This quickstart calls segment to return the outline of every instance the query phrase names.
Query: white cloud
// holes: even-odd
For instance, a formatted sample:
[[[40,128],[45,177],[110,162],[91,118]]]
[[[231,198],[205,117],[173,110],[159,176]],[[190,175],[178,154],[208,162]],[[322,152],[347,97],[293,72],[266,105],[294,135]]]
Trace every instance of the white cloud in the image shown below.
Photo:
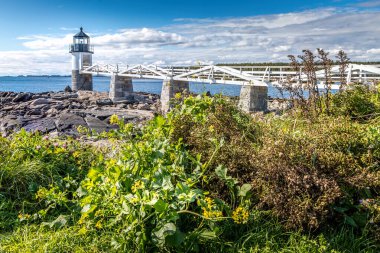
[[[378,45],[380,38],[380,11],[368,11],[361,9],[335,9],[327,8],[302,12],[248,17],[217,19],[178,19],[172,25],[160,28],[124,29],[112,33],[96,34],[89,33],[92,42],[95,46],[94,62],[103,63],[121,63],[131,64],[146,63],[176,65],[196,64],[200,61],[217,63],[234,62],[287,61],[287,54],[300,54],[303,49],[309,49],[322,48],[334,54],[341,49],[345,50],[353,60],[380,60],[380,49]],[[48,74],[52,73],[65,74],[70,74],[70,56],[68,52],[68,45],[72,40],[73,32],[68,28],[60,30],[69,32],[59,36],[45,35],[23,36],[18,38],[27,50],[11,51],[0,51],[0,75],[37,73],[38,74]]]
[[[380,54],[380,48],[374,48],[367,50],[367,53],[370,54]]]
[[[68,46],[72,41],[72,34],[68,34],[63,37],[40,36],[24,37],[19,37],[19,39],[26,40],[30,40],[28,41],[23,43],[23,46],[30,49],[37,50],[43,50],[41,49],[49,50],[53,50],[65,48],[65,47],[68,48]]]
[[[289,45],[279,45],[281,46],[277,46],[273,48],[273,52],[285,52],[289,50],[290,48],[291,50],[291,46]]]
[[[366,1],[358,3],[357,6],[364,7],[379,7],[380,5],[380,0],[373,0],[369,1]]]
[[[144,45],[148,47],[159,45],[163,46],[168,45],[174,45],[182,43],[184,39],[182,36],[175,33],[169,33],[158,30],[152,29],[145,28],[141,29],[126,29],[114,34],[107,34],[100,36],[96,37],[92,40],[94,44],[101,47],[106,46],[126,48],[137,44]]]

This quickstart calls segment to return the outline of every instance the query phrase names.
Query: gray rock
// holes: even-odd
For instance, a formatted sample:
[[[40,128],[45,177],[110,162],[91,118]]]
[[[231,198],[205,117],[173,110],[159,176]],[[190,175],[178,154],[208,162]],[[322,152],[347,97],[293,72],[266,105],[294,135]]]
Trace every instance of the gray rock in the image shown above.
[[[78,98],[78,94],[74,93],[60,93],[52,95],[52,98],[56,100],[64,100],[69,99]]]
[[[26,131],[32,132],[39,131],[43,133],[46,133],[52,131],[56,129],[56,126],[53,118],[44,118],[37,120],[28,122],[28,124],[23,127]]]
[[[31,104],[29,107],[29,109],[33,110],[37,109],[41,109],[48,106],[47,104],[40,104],[36,103],[38,104]]]
[[[41,115],[42,113],[41,109],[30,109],[32,110],[28,110],[25,115]]]
[[[70,86],[69,85],[65,87],[64,91],[67,92],[72,92],[72,90]]]
[[[47,117],[56,116],[54,115],[58,114],[58,110],[54,108],[50,108],[50,109],[46,111]]]
[[[50,102],[50,100],[45,98],[38,98],[34,100],[31,104],[32,105],[42,105],[49,104]]]
[[[23,117],[21,116],[11,115],[7,115],[1,119],[0,122],[0,131],[5,132],[13,131],[17,131],[20,130],[23,125],[25,121]]]
[[[5,106],[7,107],[3,107],[2,110],[5,111],[10,111],[14,109],[14,106]]]
[[[96,104],[100,106],[111,105],[113,105],[113,101],[111,99],[107,98],[108,99],[100,99],[96,100]]]
[[[65,103],[59,103],[61,104],[54,105],[51,107],[57,110],[61,110],[69,106],[64,104]]]
[[[33,96],[29,93],[20,93],[16,95],[17,96],[13,98],[12,101],[12,102],[16,103],[18,102],[30,100],[29,99]]]
[[[82,109],[83,108],[81,104],[77,102],[75,102],[71,103],[68,107],[70,109]]]
[[[139,104],[137,105],[137,109],[142,110],[150,110],[150,105],[147,103],[143,103],[145,104]]]
[[[87,125],[83,118],[77,115],[70,113],[64,113],[59,116],[59,117],[55,122],[58,130],[61,131],[70,128],[75,128],[78,126],[87,126]]]
[[[105,131],[107,131],[112,128],[114,128],[97,118],[90,116],[86,116],[85,118],[86,124],[87,122],[88,128],[92,131],[94,131],[99,133]]]

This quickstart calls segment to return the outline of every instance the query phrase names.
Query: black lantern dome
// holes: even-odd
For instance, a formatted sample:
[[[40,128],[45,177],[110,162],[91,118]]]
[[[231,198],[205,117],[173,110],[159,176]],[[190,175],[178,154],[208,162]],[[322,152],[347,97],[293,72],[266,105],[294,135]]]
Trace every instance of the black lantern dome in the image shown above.
[[[80,27],[80,32],[78,32],[78,33],[74,35],[74,39],[79,38],[77,39],[84,38],[90,38],[88,35],[83,32],[83,27]]]
[[[84,52],[93,53],[93,46],[91,46],[90,42],[90,38],[87,34],[83,32],[83,28],[81,27],[79,32],[73,36],[73,44],[70,45],[70,53],[77,52]]]

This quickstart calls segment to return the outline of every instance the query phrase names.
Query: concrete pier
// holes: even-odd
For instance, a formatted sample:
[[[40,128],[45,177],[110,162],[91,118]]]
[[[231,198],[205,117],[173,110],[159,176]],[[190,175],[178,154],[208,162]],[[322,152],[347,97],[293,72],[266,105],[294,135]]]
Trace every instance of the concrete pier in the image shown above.
[[[120,76],[116,75],[112,75],[111,77],[110,86],[109,98],[113,101],[118,101],[127,99],[133,92],[133,88],[132,79],[131,77]]]
[[[166,113],[171,109],[170,100],[174,98],[175,94],[179,93],[183,93],[185,90],[189,91],[189,82],[187,81],[178,81],[170,79],[163,80],[163,82],[161,96],[161,112]]]
[[[72,70],[72,89],[73,91],[86,90],[92,91],[93,89],[93,83],[92,74],[80,74],[79,70]]]
[[[239,106],[242,110],[246,112],[265,111],[267,110],[268,86],[253,86],[245,85],[241,87],[240,95]]]

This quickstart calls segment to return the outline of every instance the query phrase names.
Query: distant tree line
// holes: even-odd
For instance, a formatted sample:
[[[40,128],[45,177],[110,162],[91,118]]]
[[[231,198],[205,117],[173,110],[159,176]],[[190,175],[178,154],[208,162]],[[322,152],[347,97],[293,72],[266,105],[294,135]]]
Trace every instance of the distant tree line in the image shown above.
[[[214,65],[219,66],[270,66],[292,66],[292,64],[288,62],[253,62],[249,63],[245,62],[246,63],[219,63]],[[349,61],[349,63],[355,64],[374,65],[380,65],[380,61]],[[336,61],[332,61],[332,64],[335,65],[339,65],[341,61],[337,60]],[[323,63],[321,62],[316,62],[315,65],[323,65]]]

